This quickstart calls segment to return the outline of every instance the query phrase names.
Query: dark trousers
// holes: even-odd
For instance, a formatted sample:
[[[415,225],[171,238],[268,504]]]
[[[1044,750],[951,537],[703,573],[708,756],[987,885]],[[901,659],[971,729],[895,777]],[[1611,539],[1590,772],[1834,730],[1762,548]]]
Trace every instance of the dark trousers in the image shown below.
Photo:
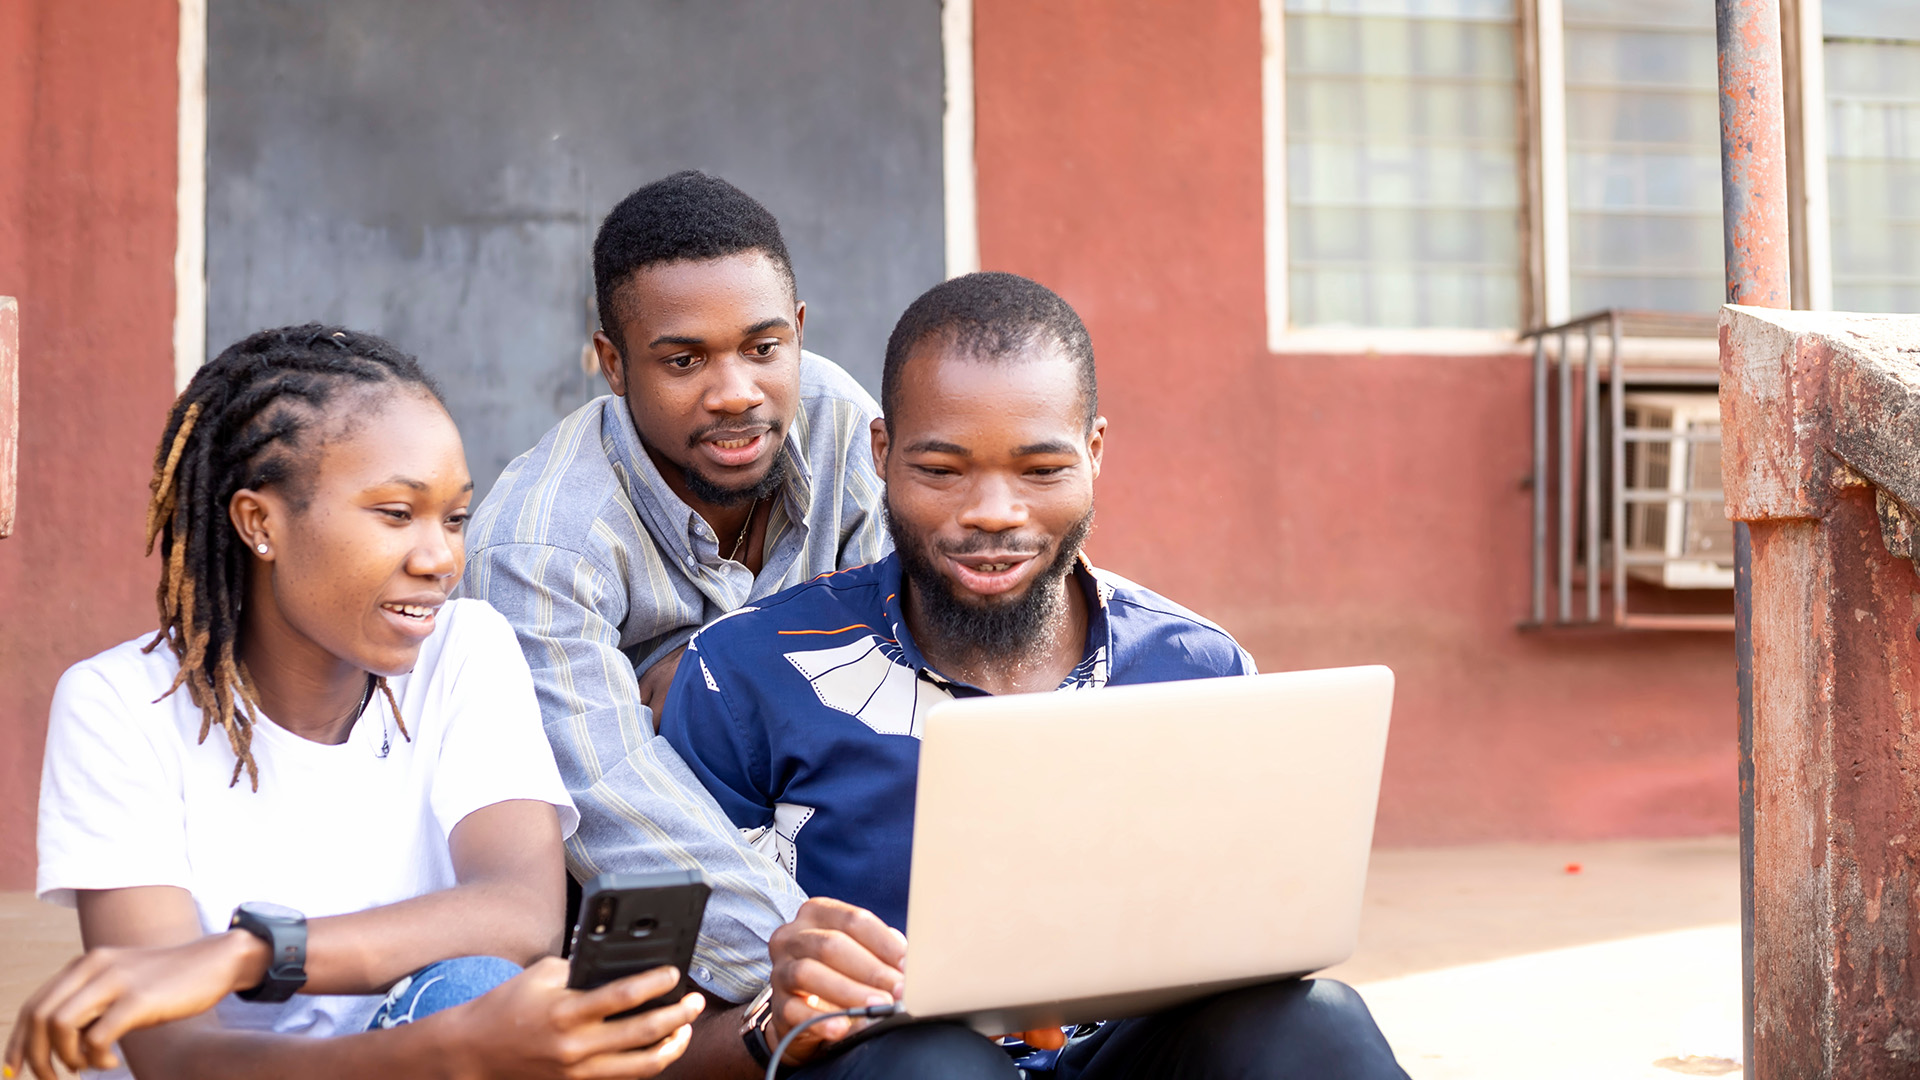
[[[1058,1080],[1157,1080],[1162,1077],[1223,1080],[1407,1080],[1359,994],[1345,984],[1328,980],[1288,980],[1247,988],[1150,1015],[1111,1022],[1063,1051],[1054,1076]],[[879,1035],[843,1054],[798,1072],[806,1080],[1017,1080],[1020,1074],[1005,1052],[991,1041],[958,1025],[920,1024]]]

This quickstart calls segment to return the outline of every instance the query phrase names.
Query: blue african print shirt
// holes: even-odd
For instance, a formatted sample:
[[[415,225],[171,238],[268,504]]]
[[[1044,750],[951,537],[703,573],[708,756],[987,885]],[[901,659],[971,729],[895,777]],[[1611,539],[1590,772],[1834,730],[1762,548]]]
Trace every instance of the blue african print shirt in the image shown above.
[[[909,634],[900,599],[902,570],[896,554],[877,563],[816,578],[728,615],[695,635],[668,698],[660,730],[751,843],[774,856],[808,895],[831,897],[869,909],[895,928],[905,929],[919,739],[926,712],[939,701],[986,693],[931,669]],[[1059,689],[1253,674],[1254,662],[1222,628],[1131,582],[1081,561],[1073,576],[1090,601],[1086,653]]]

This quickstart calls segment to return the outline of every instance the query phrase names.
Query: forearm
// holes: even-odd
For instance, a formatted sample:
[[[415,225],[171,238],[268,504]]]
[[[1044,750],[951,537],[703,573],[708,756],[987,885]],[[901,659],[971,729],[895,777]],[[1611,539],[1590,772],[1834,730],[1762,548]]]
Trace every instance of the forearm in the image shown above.
[[[333,1080],[345,1076],[407,1080],[464,1080],[477,1074],[466,1061],[458,1039],[452,1037],[450,1018],[439,1016],[391,1029],[322,1038],[223,1029],[203,1018],[127,1034],[120,1043],[137,1080]]]
[[[467,813],[449,832],[449,848],[458,884],[450,888],[361,912],[310,920],[306,992],[320,994],[364,994],[381,992],[402,977],[433,962],[461,956],[496,956],[525,966],[540,957],[558,952],[562,941],[565,900],[565,873],[555,809],[548,803],[525,799],[499,802]]]
[[[755,1080],[764,1076],[765,1068],[753,1061],[738,1031],[746,1006],[737,1006],[726,1009],[711,1009],[692,1024],[692,1039],[684,1055],[661,1076],[691,1080]]]
[[[550,882],[493,880],[466,884],[363,912],[310,920],[309,927],[306,994],[380,994],[399,979],[431,963],[457,956],[492,955],[526,966],[541,956],[559,953],[563,934],[564,880]]]

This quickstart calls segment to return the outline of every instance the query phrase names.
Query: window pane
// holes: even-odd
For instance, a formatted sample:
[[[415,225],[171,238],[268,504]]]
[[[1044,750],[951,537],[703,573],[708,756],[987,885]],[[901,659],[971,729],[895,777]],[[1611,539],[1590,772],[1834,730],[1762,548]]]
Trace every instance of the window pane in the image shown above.
[[[1444,327],[1509,328],[1518,325],[1521,265],[1515,19],[1512,0],[1286,0],[1289,281],[1291,322],[1299,326]]]
[[[1610,307],[1710,313],[1724,297],[1715,26],[1712,0],[1567,0],[1564,6],[1571,302],[1575,314]]]
[[[1911,0],[1826,0],[1821,12],[1824,34],[1830,38],[1859,38],[1920,41],[1920,5]]]
[[[1833,306],[1840,310],[1876,312],[1920,312],[1920,39],[1920,17],[1894,18],[1883,0],[1825,0],[1823,19],[1828,37],[1824,50],[1826,72]]]

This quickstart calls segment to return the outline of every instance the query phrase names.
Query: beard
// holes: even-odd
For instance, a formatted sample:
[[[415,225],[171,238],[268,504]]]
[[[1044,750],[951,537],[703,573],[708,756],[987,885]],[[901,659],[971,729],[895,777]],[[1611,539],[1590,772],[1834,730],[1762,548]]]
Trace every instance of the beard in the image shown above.
[[[890,499],[884,501],[886,521],[904,572],[919,599],[920,612],[928,621],[932,635],[951,649],[971,657],[1005,659],[1027,650],[1064,622],[1067,581],[1095,516],[1092,508],[1062,535],[1048,564],[1020,596],[962,597],[953,582],[937,567],[925,536],[904,523],[893,511]],[[978,533],[965,544],[940,549],[939,554],[961,554],[993,548],[1044,554],[1045,542],[1025,543],[1024,538]]]
[[[682,466],[683,475],[688,488],[695,497],[711,505],[723,507],[734,507],[767,498],[777,492],[785,483],[788,467],[784,455],[777,450],[768,471],[757,481],[744,487],[731,488],[720,485],[692,466]]]

